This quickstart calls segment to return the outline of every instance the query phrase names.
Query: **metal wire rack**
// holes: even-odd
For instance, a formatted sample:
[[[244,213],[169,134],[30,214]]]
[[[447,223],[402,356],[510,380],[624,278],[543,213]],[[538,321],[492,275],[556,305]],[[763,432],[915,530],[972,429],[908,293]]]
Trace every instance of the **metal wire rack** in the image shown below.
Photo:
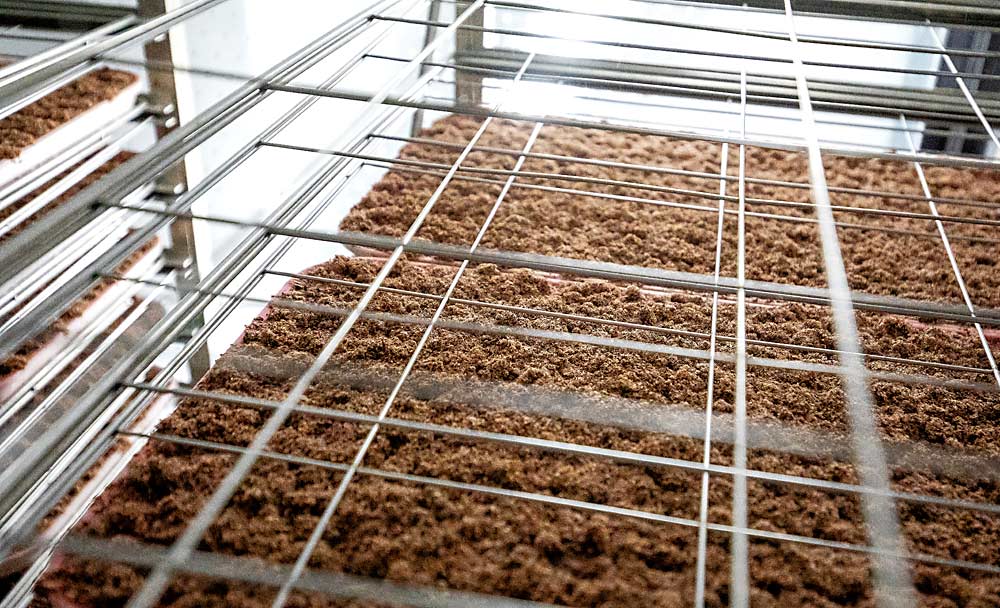
[[[34,135],[41,136],[15,159],[6,161],[1,208],[5,211],[0,233],[6,239],[21,231],[128,154],[141,149],[174,126],[176,102],[171,73],[149,79],[141,70],[129,69],[136,80],[114,96],[74,116],[61,116],[62,108],[52,106],[50,94],[65,95],[64,85],[108,66],[96,58],[46,80],[33,80],[52,65],[88,46],[120,34],[139,23],[142,16],[164,11],[153,2],[144,2],[134,8],[81,4],[70,7],[48,2],[28,2],[3,5],[2,51],[8,63],[2,69],[3,86],[20,91],[2,113],[6,117],[41,99],[33,113],[44,120],[46,108],[56,126]],[[73,310],[17,354],[28,361],[23,369],[8,372],[8,358],[4,360],[3,412],[0,416],[0,441],[6,454],[15,453],[31,427],[46,416],[56,415],[58,401],[68,399],[72,388],[122,348],[129,331],[155,321],[161,309],[154,294],[132,283],[106,284],[66,304]],[[86,270],[93,260],[128,234],[137,219],[127,211],[117,210],[104,214],[25,267],[4,291],[0,314],[5,328],[33,310],[44,306],[66,277]],[[167,233],[146,241],[119,267],[131,279],[166,271],[174,260],[184,260],[183,224],[177,224],[175,245],[165,258],[160,259]],[[138,187],[127,199],[137,204],[150,198],[159,189],[171,193],[183,187],[183,174],[164,175]],[[162,50],[169,47],[169,37],[138,50],[147,56],[162,58]],[[23,122],[20,115],[14,117],[14,125]],[[6,352],[17,352],[18,344]]]
[[[0,237],[8,239],[75,191],[84,187],[128,150],[141,150],[164,123],[168,113],[153,100],[164,92],[156,87],[151,94],[141,95],[142,82],[133,82],[111,98],[69,118],[47,98],[36,107],[48,107],[55,125],[52,129],[34,134],[40,137],[15,158],[5,160]],[[19,355],[29,360],[23,369],[10,372],[5,357],[2,390],[4,405],[0,420],[0,443],[6,453],[15,448],[24,430],[85,374],[81,361],[93,363],[114,350],[128,325],[148,323],[159,308],[134,285],[122,283],[88,293],[84,299],[69,303],[79,309],[60,321],[59,329],[42,336]],[[72,12],[54,3],[29,3],[3,7],[2,53],[6,58],[1,77],[6,86],[31,78],[32,71],[86,46],[123,31],[139,22],[135,9],[80,4]],[[49,295],[60,285],[64,276],[85,270],[95,257],[129,232],[134,218],[126,211],[109,212],[32,263],[4,291],[0,312],[5,328],[36,307],[45,306]],[[58,95],[64,84],[106,66],[94,60],[31,91],[4,109],[4,117],[54,92]],[[157,246],[135,253],[126,274],[134,279],[161,267]],[[128,199],[138,203],[153,193],[153,184],[139,187]],[[44,110],[34,114],[44,120]],[[5,139],[10,136],[5,122]]]
[[[38,580],[68,556],[131,566],[142,574],[127,605],[151,607],[183,593],[171,588],[184,575],[267,589],[256,602],[279,607],[317,596],[415,606],[547,606],[541,601],[397,576],[375,577],[311,567],[328,529],[361,479],[375,479],[683,529],[697,536],[678,604],[748,606],[765,585],[753,566],[754,543],[766,542],[858,555],[870,562],[871,580],[841,602],[913,607],[930,593],[922,568],[948,568],[981,583],[1000,577],[988,522],[1000,515],[998,454],[951,437],[937,443],[885,436],[875,384],[962,393],[984,412],[996,411],[1000,380],[995,354],[1000,313],[989,287],[966,280],[970,265],[996,262],[965,247],[996,248],[1000,195],[941,194],[930,171],[946,167],[967,184],[996,180],[1000,99],[996,92],[1000,10],[985,1],[731,3],[649,0],[615,3],[406,0],[374,1],[260,74],[243,74],[215,65],[175,65],[167,45],[135,61],[120,50],[156,40],[234,0],[194,0],[159,16],[129,17],[42,53],[0,79],[0,116],[5,116],[99,62],[143,67],[154,81],[183,73],[229,82],[232,91],[196,117],[161,131],[155,144],[0,247],[0,280],[6,294],[24,290],[27,276],[50,286],[0,330],[2,357],[47,327],[100,281],[111,281],[166,305],[164,317],[148,327],[136,312],[119,332],[139,328],[113,352],[93,357],[16,430],[19,441],[0,445],[0,558],[16,576],[1,606],[26,605]],[[694,361],[704,373],[704,409],[655,407],[629,398],[415,372],[437,336],[446,332]],[[415,433],[465,442],[695,475],[694,511],[684,515],[506,486],[484,477],[471,481],[375,466],[366,460],[381,437],[390,433]],[[509,199],[526,192],[705,214],[716,226],[705,271],[487,247],[488,236]],[[147,445],[167,444],[232,456],[179,534],[165,541],[87,534],[74,527]],[[321,471],[331,486],[290,559],[207,551],[202,541],[261,462],[284,462]],[[702,328],[549,309],[462,293],[463,278],[485,263],[558,282],[599,278],[661,294],[683,294],[705,304]],[[279,308],[337,320],[307,360],[297,360],[278,399],[193,384],[207,370],[208,344]],[[396,411],[412,395],[559,419],[697,441],[700,459],[407,418]],[[843,235],[913,238],[944,255],[951,297],[925,297],[900,289],[879,292],[856,287]],[[750,379],[760,370],[838,379],[842,396],[845,434],[748,413]],[[757,525],[749,497],[757,485],[815,493],[817,511],[835,495],[855,499],[864,531],[851,542]],[[335,381],[379,395],[372,413],[309,400],[355,329],[371,323],[413,338],[399,369],[339,370]],[[555,127],[716,146],[718,170],[690,169],[664,152],[662,162],[640,164],[590,153],[539,152],[536,147]],[[816,230],[822,282],[753,279],[746,246],[756,220]],[[432,192],[399,233],[346,231],[338,221],[387,172],[434,180]],[[977,349],[962,362],[940,360],[918,348],[904,355],[863,343],[858,315],[877,315],[950,331]],[[245,444],[167,432],[156,425],[184,400],[265,413]],[[497,195],[467,244],[427,240],[421,230],[455,184],[473,184]],[[348,459],[334,460],[281,452],[272,443],[293,417],[305,415],[362,429]],[[922,508],[974,514],[986,531],[968,541],[980,550],[959,554],[917,543],[899,513]],[[754,337],[747,320],[756,306],[811,305],[833,328],[830,343]],[[836,182],[831,158],[890,163],[912,172],[918,191]],[[99,233],[109,214],[127,218],[133,230],[72,265],[43,276],[64,242]],[[127,275],[113,271],[153,236],[167,231],[185,259]],[[266,193],[261,213],[215,212],[204,204],[230,180],[244,180]],[[315,249],[320,258],[347,252],[375,262],[369,280],[327,276],[298,264]],[[748,157],[760,150],[798,154],[807,168],[808,182],[756,175]],[[849,464],[850,475],[800,474],[753,464],[762,452]],[[187,189],[183,167],[192,154],[233,132],[244,134],[221,162]],[[195,227],[240,230],[214,266],[196,268]],[[435,291],[394,285],[399,270],[430,261],[449,272]],[[458,142],[421,131],[442,113],[470,117],[479,125]],[[901,483],[902,472],[967,482],[962,491],[927,491]],[[297,298],[281,286],[345,289],[352,305]],[[273,161],[294,157],[304,164],[297,178],[272,195]],[[336,138],[304,127],[310,117],[349,116]],[[519,145],[490,143],[486,133],[501,124],[519,126]],[[712,489],[719,479],[728,479],[727,518],[713,517]],[[407,313],[380,310],[374,303],[389,296],[421,302]],[[449,314],[456,308],[496,312],[504,322],[473,321]],[[719,410],[719,376],[732,374],[732,412]],[[406,146],[446,153],[448,163],[398,153]],[[389,43],[407,35],[420,42],[412,54],[395,53]],[[614,177],[547,168],[567,166],[613,170]],[[725,539],[726,564],[712,561],[715,536]],[[484,153],[510,162],[495,167],[471,161]],[[972,32],[980,46],[958,48],[959,32]],[[656,183],[662,175],[685,177],[683,188]],[[149,201],[150,184],[177,183]],[[274,108],[263,128],[247,120]],[[707,580],[724,571],[722,596]],[[570,323],[579,330],[553,329],[546,320]],[[892,38],[903,27],[921,41]]]

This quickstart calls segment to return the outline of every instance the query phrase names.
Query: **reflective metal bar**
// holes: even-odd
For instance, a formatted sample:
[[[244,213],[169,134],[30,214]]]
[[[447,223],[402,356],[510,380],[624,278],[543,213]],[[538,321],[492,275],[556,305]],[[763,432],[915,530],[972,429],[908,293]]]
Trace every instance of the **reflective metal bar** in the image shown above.
[[[293,76],[310,67],[363,32],[369,23],[366,9],[318,38],[266,72],[261,78],[247,83],[187,124],[166,135],[149,150],[128,161],[110,173],[105,179],[77,195],[10,240],[0,252],[0,285],[9,284],[25,268],[39,257],[39,248],[50,248],[92,221],[103,211],[97,204],[120,202],[136,184],[151,180],[176,163],[187,153],[264,100],[269,94],[261,88],[261,81],[270,78]],[[89,289],[93,282],[93,277],[82,274],[73,278],[54,296],[51,307],[26,318],[20,323],[0,332],[0,357],[6,356],[19,344],[53,322],[69,305]],[[95,267],[101,270],[116,266],[165,224],[155,219],[139,228],[111,251]],[[231,159],[210,176],[218,181],[249,156],[255,144]],[[194,190],[176,205],[182,210],[216,182],[206,179],[202,188]],[[395,6],[402,0],[377,0],[373,7]]]
[[[779,150],[802,151],[806,149],[803,143],[718,135],[697,130],[683,130],[647,127],[590,120],[582,120],[567,118],[556,115],[542,115],[525,112],[492,112],[480,106],[468,106],[452,103],[438,103],[397,99],[390,96],[383,102],[390,105],[474,116],[502,118],[532,122],[543,120],[548,124],[593,129],[603,129],[618,132],[692,139],[711,142],[749,145]],[[926,162],[938,165],[990,169],[1000,168],[1000,159],[976,158],[941,154],[881,153],[850,146],[822,146],[821,151],[844,156]],[[265,88],[304,95],[361,101],[367,100],[367,93],[349,90],[323,90],[315,87],[274,83],[264,83]]]
[[[655,185],[637,182],[580,176],[570,174],[474,167],[460,167],[462,172],[557,181],[568,181],[620,187],[708,199],[719,198],[711,192]],[[938,221],[1000,227],[1000,220],[996,220],[963,216],[935,216],[931,214],[849,205],[831,205],[831,209],[837,212],[854,214],[926,220],[930,222]],[[262,146],[352,158],[397,165],[448,169],[446,164],[363,154],[273,142],[261,142]],[[708,205],[696,205],[625,195],[596,192],[583,189],[569,189],[561,188],[556,191],[587,196],[693,210],[711,213],[716,209]],[[758,198],[745,198],[747,202],[764,205],[798,208],[813,208],[815,203]],[[519,184],[518,188],[556,190],[540,184]],[[733,196],[726,196],[725,201],[739,200]]]
[[[868,385],[868,375],[860,355],[860,348],[850,291],[826,184],[825,171],[817,137],[804,65],[796,38],[795,18],[790,0],[783,0],[793,53],[803,124],[808,142],[809,172],[819,225],[825,269],[831,297],[831,305],[841,362],[843,385],[851,427],[851,437],[855,452],[854,462],[863,485],[888,488],[891,479],[883,446],[875,421],[872,400]],[[873,561],[874,593],[880,605],[902,608],[916,605],[917,598],[907,563],[907,548],[904,542],[894,501],[869,495],[861,501],[870,543],[880,551]]]
[[[134,24],[137,20],[134,15],[123,15],[113,21],[93,29],[80,36],[75,37],[49,49],[23,58],[12,64],[0,67],[0,81],[30,69],[35,66],[53,61],[57,57],[68,54],[77,47],[86,46],[100,40],[109,35],[119,31]],[[10,9],[0,6],[0,11],[7,15]]]
[[[32,492],[46,492],[45,487],[36,487],[36,482],[51,474],[54,466],[67,467],[77,463],[66,459],[67,454],[77,454],[69,446],[82,446],[80,440],[85,439],[98,422],[110,418],[115,412],[113,395],[117,382],[136,366],[142,368],[149,363],[146,349],[163,341],[169,342],[200,309],[196,300],[187,300],[179,303],[145,338],[143,344],[127,356],[81,399],[81,406],[71,415],[59,420],[8,469],[0,472],[4,484],[10,491],[0,496],[0,559],[16,539],[30,532],[45,502],[37,499]],[[159,154],[170,155],[173,148],[183,144],[194,146],[198,142],[184,141],[182,137],[196,134],[215,117],[223,116],[248,100],[252,105],[260,92],[258,83],[249,83],[196,120],[168,135],[144,155],[117,169],[118,179],[129,184],[129,171],[144,172],[147,164],[170,166]],[[364,11],[296,52],[267,72],[275,76],[293,73],[310,65],[341,45],[369,22]],[[55,298],[54,303],[62,305],[90,287],[95,270],[116,266],[102,257],[91,269],[91,275],[78,275],[55,295],[64,294],[67,299]],[[115,189],[116,183],[102,188],[90,188],[59,208],[79,206],[78,212]],[[294,203],[307,204],[306,187],[268,217],[270,221],[289,221],[298,211]],[[202,280],[201,286],[214,286],[232,278],[239,271],[230,265],[222,265]],[[121,244],[117,251],[109,252],[113,260],[123,259],[144,241]],[[249,247],[258,241],[267,242],[265,232],[251,236],[238,246],[236,252],[250,252]],[[148,230],[156,230],[159,219],[146,225]],[[379,5],[395,5],[397,0],[382,0]],[[27,233],[45,223],[45,219],[32,225]],[[132,235],[142,239],[146,235],[140,230]],[[38,325],[28,323],[29,332]],[[372,123],[361,122],[371,128]]]
[[[42,91],[52,90],[53,83],[65,81],[66,72],[88,65],[100,54],[113,50],[117,50],[146,41],[168,30],[174,26],[228,0],[191,0],[178,8],[120,33],[69,52],[57,54],[16,73],[0,78],[0,118],[6,117],[22,107]]]
[[[466,25],[462,29],[492,34],[570,42],[648,51],[665,52],[731,59],[786,64],[790,62],[790,58],[768,55],[752,55],[711,50],[636,43],[618,40],[590,39],[522,31],[510,29]],[[951,75],[946,70],[928,70],[912,68],[898,68],[857,64],[847,64],[836,62],[802,61],[805,66],[854,70],[936,76]],[[373,18],[391,20],[414,25],[446,27],[446,23],[423,20],[381,16],[376,14]],[[987,80],[1000,80],[1000,75],[952,72],[960,76]]]
[[[671,525],[695,527],[698,523],[690,519],[560,497],[539,493],[505,489],[479,484],[459,482],[443,479],[384,470],[372,467],[358,467],[359,474],[391,480],[444,488],[461,491],[483,493],[504,498],[529,501],[559,507],[566,507]],[[876,558],[905,559],[918,562],[991,573],[1000,573],[1000,566],[969,561],[948,559],[928,554],[888,554],[878,547],[752,528],[741,528],[727,524],[709,523],[708,528],[712,531],[732,534],[741,533],[754,538],[794,543],[869,554]],[[157,434],[149,434],[148,438],[226,451],[242,455],[252,453],[248,448],[209,441]],[[311,465],[341,471],[345,469],[345,465],[312,460],[307,462]],[[261,455],[278,459],[296,461],[296,457],[264,450]]]
[[[698,550],[696,568],[695,597],[694,602],[695,608],[704,608],[707,553],[707,529],[709,502],[710,478],[709,472],[703,471],[701,479],[699,509]],[[713,292],[712,299],[706,405],[704,446],[702,463],[706,467],[711,466],[712,426],[714,395],[716,343],[717,337],[719,296],[718,292]],[[714,277],[717,283],[720,277],[722,257],[723,234],[725,225],[726,180],[720,180],[719,189],[718,215],[714,269]],[[728,144],[723,144],[721,148],[720,174],[727,174],[729,150]]]
[[[687,30],[704,31],[787,41],[788,37],[787,32],[752,30],[661,19],[596,11],[579,10],[563,7],[557,8],[533,4],[503,0],[488,0],[489,5],[506,9],[576,15],[639,24],[667,27],[674,27]],[[799,36],[799,42],[814,44],[828,45],[929,54],[939,54],[939,50],[933,47],[915,45],[882,43],[851,38],[816,36]],[[980,51],[964,49],[948,49],[949,53],[955,56],[978,57],[1000,57],[1000,52],[992,51]]]
[[[575,275],[702,291],[736,292],[734,279],[724,276],[716,287],[710,275],[639,266],[621,265],[602,261],[555,257],[528,253],[479,249],[474,254],[452,246],[424,240],[415,240],[402,246],[406,251],[453,260],[465,260]],[[1000,325],[1000,310],[976,307],[977,317],[970,317],[964,306],[857,292],[851,294],[856,308],[914,316],[971,323],[978,321],[985,325]],[[344,231],[331,232],[291,228],[265,222],[255,222],[223,217],[149,209],[149,213],[188,218],[267,230],[274,234],[332,242],[391,251],[402,244],[399,239]],[[747,280],[748,296],[816,304],[829,304],[830,298],[828,289],[781,283]],[[135,210],[143,208],[126,206]]]
[[[936,221],[936,226],[963,298],[971,316],[975,318],[975,308],[970,297],[968,290],[944,226],[942,222]],[[1000,372],[982,327],[978,322],[974,325],[987,360],[991,367],[994,378],[1000,387]],[[932,214],[938,215],[936,204],[932,197],[931,191],[922,167],[919,163],[913,163]],[[912,138],[908,135],[908,141],[911,149],[915,146]],[[905,124],[907,119],[901,114],[900,119]]]
[[[725,476],[740,474],[759,481],[813,488],[836,493],[882,493],[886,496],[902,501],[996,514],[1000,514],[999,504],[892,490],[885,492],[881,489],[817,478],[775,473],[748,468],[740,470],[735,467],[612,449],[535,437],[483,431],[463,427],[434,424],[389,416],[380,421],[382,426],[418,433],[447,436],[475,441],[591,458],[601,458],[626,464],[660,467]],[[138,390],[182,398],[201,399],[243,407],[263,408],[273,410],[280,406],[280,402],[233,394],[143,383],[130,383],[129,386]],[[378,417],[329,407],[320,407],[297,403],[294,409],[296,413],[371,426],[379,421]],[[640,429],[644,431],[684,437],[683,429],[665,426]],[[361,378],[369,384],[356,383],[358,388],[385,388],[368,378]],[[353,386],[351,380],[334,372],[334,381],[340,381],[347,386]],[[778,430],[781,435],[792,436],[796,433],[789,426]],[[489,386],[490,394],[503,394],[502,385]],[[439,382],[442,392],[454,387],[456,383]],[[469,383],[469,388],[484,389],[483,383]],[[751,446],[765,449],[770,446],[752,442]],[[981,459],[978,464],[988,467],[989,459]],[[817,452],[812,457],[823,458],[829,454]],[[431,400],[433,395],[420,395],[416,398]],[[544,401],[545,394],[538,394],[535,401]],[[720,441],[729,442],[732,438],[723,436]],[[748,440],[759,434],[749,432]],[[500,407],[507,405],[501,402],[491,404]],[[713,418],[721,420],[720,414],[713,414]],[[583,401],[586,397],[570,395]],[[121,431],[120,434],[127,435],[132,431]],[[754,428],[750,422],[749,431]]]
[[[602,166],[634,171],[649,172],[695,177],[711,180],[738,181],[735,176],[695,171],[660,165],[650,165],[613,161],[575,156],[532,152],[526,156],[530,157],[574,164]],[[920,195],[869,189],[828,186],[828,191],[839,193],[870,197],[923,202],[924,198]],[[369,137],[430,146],[444,147],[453,149],[460,145],[447,141],[418,137],[403,137],[372,133]],[[1000,201],[992,201],[950,197],[936,197],[938,202],[963,206],[1000,208]],[[811,184],[805,183],[747,176],[744,181],[749,184],[759,184],[809,190]],[[488,146],[475,146],[474,151],[486,152],[516,156],[518,151],[507,148]]]
[[[529,315],[571,320],[584,323],[639,330],[658,334],[691,337],[711,341],[713,334],[609,319],[592,316],[557,312],[548,310],[453,297],[451,303],[480,308],[486,308]],[[887,356],[865,351],[862,356],[873,361],[884,361],[916,366],[924,366],[960,372],[979,373],[990,373],[992,369],[942,363],[927,360]],[[267,270],[267,274],[322,283],[328,283],[360,289],[365,289],[371,284],[300,273],[272,270]],[[836,349],[806,346],[788,343],[747,339],[747,345],[771,347],[789,350],[824,354],[835,356],[841,352]],[[418,298],[439,300],[441,296],[415,291],[382,286],[381,291]],[[715,341],[736,342],[735,336],[715,335]],[[102,275],[115,280],[125,280],[119,275]],[[716,288],[712,295],[720,293]]]
[[[736,469],[746,469],[747,456],[746,451],[746,386],[748,357],[746,350],[746,286],[745,263],[746,256],[745,235],[745,185],[746,153],[744,145],[740,145],[738,170],[737,279],[736,288],[737,306],[735,361],[736,365],[734,419],[733,461]],[[749,543],[746,535],[738,532],[732,536],[730,547],[731,559],[730,572],[731,590],[730,604],[731,608],[746,608],[749,604],[750,579],[749,574]],[[732,520],[735,528],[744,530],[748,525],[747,488],[746,475],[737,474],[733,478],[732,503]],[[746,136],[746,75],[741,73],[741,138]]]

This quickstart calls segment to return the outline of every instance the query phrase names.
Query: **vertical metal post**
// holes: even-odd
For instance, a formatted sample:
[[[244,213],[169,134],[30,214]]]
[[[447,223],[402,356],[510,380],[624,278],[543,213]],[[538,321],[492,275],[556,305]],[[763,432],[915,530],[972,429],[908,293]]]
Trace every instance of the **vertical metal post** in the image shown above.
[[[455,99],[458,104],[469,105],[478,105],[482,104],[483,77],[479,74],[475,74],[460,70],[456,70],[455,79]],[[465,28],[456,30],[456,43],[455,54],[458,59],[470,52],[475,53],[483,50],[484,33],[480,30],[472,30]],[[467,26],[482,27],[484,23],[483,8],[479,8],[466,22]],[[469,6],[470,2],[457,2],[455,10],[461,12]]]
[[[176,218],[170,224],[170,244],[165,253],[164,267],[175,271],[178,289],[189,290],[198,285],[200,278],[198,269],[192,219]],[[172,69],[148,70],[150,105],[161,115],[156,127],[156,138],[161,138],[179,126],[175,75]],[[185,165],[183,159],[159,176],[156,185],[157,193],[168,197],[177,196],[187,190],[187,178]],[[150,65],[173,66],[170,33],[164,33],[146,44],[144,48],[145,59]],[[206,373],[210,366],[209,350],[204,346],[188,360],[192,380],[196,380]],[[138,6],[140,18],[147,19],[166,13],[170,0],[138,0]],[[183,337],[187,338],[193,335],[195,330],[205,322],[200,314],[188,327]]]

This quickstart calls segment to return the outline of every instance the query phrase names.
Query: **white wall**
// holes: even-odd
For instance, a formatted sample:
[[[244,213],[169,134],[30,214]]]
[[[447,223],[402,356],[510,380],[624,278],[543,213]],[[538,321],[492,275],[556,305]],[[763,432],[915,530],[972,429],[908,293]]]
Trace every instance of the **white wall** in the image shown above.
[[[171,31],[176,64],[250,75],[259,74],[371,3],[370,1],[330,2],[323,0],[294,0],[287,2],[261,2],[233,0]],[[263,148],[196,203],[195,213],[260,222],[287,198],[307,174],[330,157],[291,151]],[[193,152],[186,158],[189,181],[194,185],[246,143],[253,139],[304,97],[277,92]],[[361,103],[322,99],[278,136],[276,141],[326,148],[338,148],[338,139],[351,128],[362,109]],[[182,120],[189,121],[243,83],[236,80],[179,72],[177,82]],[[203,275],[216,266],[248,232],[245,228],[195,221],[195,233],[199,267]],[[286,255],[281,269],[298,272],[346,251],[336,244],[301,241]],[[342,87],[375,91],[402,65],[367,59],[344,82]],[[329,210],[315,227],[334,230],[349,208],[349,200],[357,201],[383,173],[370,168],[354,183],[354,190]],[[214,357],[224,351],[259,310],[260,305],[246,305],[213,336],[209,346]],[[380,53],[397,56],[413,56],[422,43],[423,29],[411,26],[402,28],[378,48]],[[296,84],[316,85],[361,47],[355,43],[295,80]],[[255,295],[265,298],[276,292],[285,280],[277,278],[265,281]],[[398,122],[397,133],[403,134],[409,125]],[[425,19],[424,12],[409,15]],[[396,148],[384,152],[392,156]]]

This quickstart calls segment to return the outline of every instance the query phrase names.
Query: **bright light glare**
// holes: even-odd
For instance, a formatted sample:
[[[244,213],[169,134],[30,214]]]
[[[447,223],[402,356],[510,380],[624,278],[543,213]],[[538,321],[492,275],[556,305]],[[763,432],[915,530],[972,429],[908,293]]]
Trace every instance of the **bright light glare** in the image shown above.
[[[546,115],[550,114],[565,115],[572,112],[577,101],[572,88],[557,83],[522,81],[515,84],[503,104],[504,111],[537,115]]]

